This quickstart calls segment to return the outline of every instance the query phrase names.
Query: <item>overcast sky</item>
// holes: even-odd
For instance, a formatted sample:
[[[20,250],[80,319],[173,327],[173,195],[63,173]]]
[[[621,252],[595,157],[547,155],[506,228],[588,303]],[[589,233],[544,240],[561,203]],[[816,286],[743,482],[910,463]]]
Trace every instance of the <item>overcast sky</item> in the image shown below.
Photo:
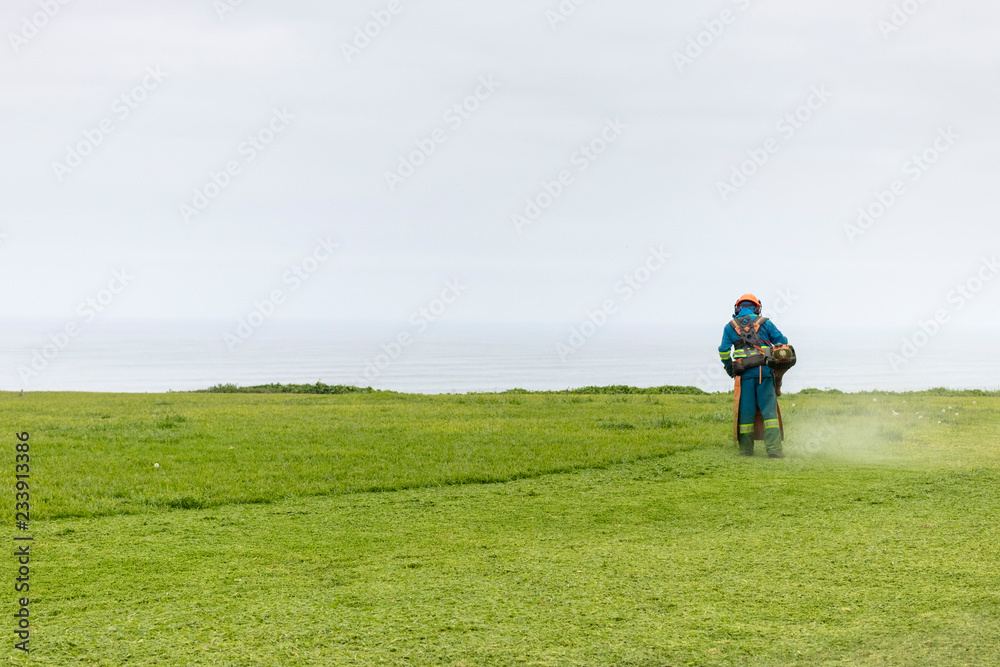
[[[739,293],[754,291],[770,306],[792,294],[783,322],[820,325],[832,312],[865,323],[906,328],[944,308],[962,326],[995,325],[1000,281],[987,263],[999,251],[996,204],[1000,139],[1000,5],[982,0],[940,2],[747,0],[702,2],[511,0],[489,3],[414,0],[347,2],[238,0],[60,1],[5,0],[0,18],[7,39],[0,62],[4,200],[0,260],[7,316],[71,318],[125,269],[128,284],[106,309],[113,318],[239,318],[276,289],[286,297],[281,318],[403,321],[456,281],[465,289],[447,315],[452,321],[576,321],[611,298],[621,307],[623,324],[683,319],[721,325]],[[310,263],[320,238],[338,246],[329,260]],[[316,271],[300,285],[286,273],[304,260]],[[619,282],[628,274],[641,283],[627,306]],[[960,309],[954,289],[972,279],[973,292]],[[430,155],[415,155],[413,174],[399,167],[422,144]],[[859,207],[881,215],[858,227]],[[533,221],[528,198],[547,206]],[[652,249],[670,259],[650,263]]]

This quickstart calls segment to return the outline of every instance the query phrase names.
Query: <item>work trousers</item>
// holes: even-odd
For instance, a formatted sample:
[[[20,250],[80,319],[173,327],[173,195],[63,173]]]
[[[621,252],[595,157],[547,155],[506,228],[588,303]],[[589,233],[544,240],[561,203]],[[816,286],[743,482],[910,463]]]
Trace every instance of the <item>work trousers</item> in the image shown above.
[[[757,372],[749,371],[741,379],[741,391],[739,409],[739,430],[738,439],[741,454],[752,454],[754,449],[754,422],[758,409],[762,415],[764,428],[764,441],[768,454],[780,454],[782,450],[781,435],[776,396],[773,377],[760,377]]]

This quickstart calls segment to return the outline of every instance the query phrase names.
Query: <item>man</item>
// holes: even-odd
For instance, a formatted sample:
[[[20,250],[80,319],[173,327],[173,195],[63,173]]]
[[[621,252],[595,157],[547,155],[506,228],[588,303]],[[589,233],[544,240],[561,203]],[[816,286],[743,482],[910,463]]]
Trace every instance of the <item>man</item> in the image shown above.
[[[787,339],[769,319],[760,316],[762,308],[761,301],[751,294],[745,294],[736,301],[733,318],[726,326],[719,352],[727,373],[731,377],[739,376],[735,384],[734,409],[734,434],[739,444],[739,453],[743,456],[754,456],[755,423],[759,411],[763,427],[763,435],[757,434],[757,439],[763,439],[769,458],[783,458],[782,447],[783,433],[777,401],[774,372],[767,364],[773,345],[787,345]],[[730,348],[736,348],[731,356]]]

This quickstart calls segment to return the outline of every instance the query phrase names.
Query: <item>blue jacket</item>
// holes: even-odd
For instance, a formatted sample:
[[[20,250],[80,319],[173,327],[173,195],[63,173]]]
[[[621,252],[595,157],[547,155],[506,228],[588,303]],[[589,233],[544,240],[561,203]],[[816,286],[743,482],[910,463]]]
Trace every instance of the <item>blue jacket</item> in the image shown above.
[[[728,322],[722,336],[722,342],[719,347],[720,358],[724,365],[732,361],[731,348],[736,348],[739,352],[742,348],[739,335]],[[759,334],[765,345],[783,345],[788,343],[787,339],[771,321],[767,320],[760,328]],[[773,377],[772,369],[762,365],[760,375],[756,369],[747,372],[747,377]],[[753,310],[749,308],[742,308],[736,316],[741,317],[747,315],[754,316]]]

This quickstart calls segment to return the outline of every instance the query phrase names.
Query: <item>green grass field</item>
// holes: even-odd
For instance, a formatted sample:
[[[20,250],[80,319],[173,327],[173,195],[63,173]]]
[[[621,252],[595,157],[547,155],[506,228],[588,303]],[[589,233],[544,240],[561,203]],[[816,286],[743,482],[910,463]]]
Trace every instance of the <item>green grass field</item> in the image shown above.
[[[14,651],[15,560],[6,558],[7,664],[52,665],[1000,665],[1000,542],[995,538],[1000,484],[1000,396],[930,392],[917,394],[797,394],[782,398],[788,459],[738,458],[730,439],[731,399],[723,395],[510,394],[465,396],[238,394],[0,394],[9,440],[5,464],[13,480],[15,432],[31,432],[32,547],[30,656]],[[5,486],[12,520],[14,489]]]

